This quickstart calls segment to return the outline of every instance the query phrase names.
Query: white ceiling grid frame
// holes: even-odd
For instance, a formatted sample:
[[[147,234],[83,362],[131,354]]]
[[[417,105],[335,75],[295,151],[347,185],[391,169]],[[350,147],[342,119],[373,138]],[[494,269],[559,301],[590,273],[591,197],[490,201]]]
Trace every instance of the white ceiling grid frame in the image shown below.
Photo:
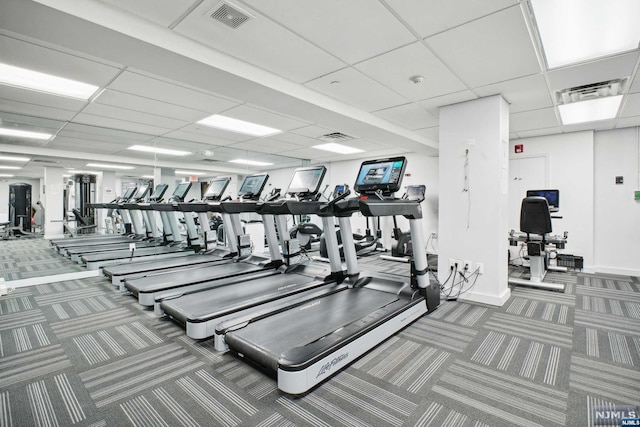
[[[107,89],[96,99],[94,103],[107,105],[115,107],[126,106],[126,109],[149,114],[161,117],[176,119],[181,121],[192,122],[199,120],[208,113],[166,102],[118,91]]]
[[[484,97],[494,95],[501,95],[509,104],[509,111],[511,114],[525,111],[551,107],[554,105],[547,86],[546,80],[543,74],[537,74],[475,88],[474,91],[478,96]]]
[[[399,106],[374,112],[375,114],[392,122],[412,130],[435,126],[439,123],[438,119],[422,108],[418,105],[413,103],[409,103],[404,105]]]
[[[521,8],[516,5],[468,23],[462,26],[451,29],[425,39],[426,42],[444,63],[449,66],[462,81],[472,88],[539,73],[541,70]]]
[[[85,107],[80,115],[87,114],[104,117],[108,119],[114,119],[149,126],[153,126],[170,130],[188,125],[191,121],[180,120],[168,117],[151,114],[137,110],[126,108],[122,106],[116,106],[94,102]],[[151,135],[157,135],[155,132]]]
[[[196,4],[200,3],[200,0],[137,0],[133,1],[129,0],[100,0],[100,1],[122,9],[139,16],[143,16],[149,20],[163,26],[168,27],[177,19],[192,8]]]
[[[509,122],[510,131],[518,132],[536,129],[548,128],[560,125],[557,118],[555,108],[544,108],[542,109],[534,110],[511,114],[510,115],[510,124]]]
[[[76,112],[34,104],[25,103],[7,99],[0,98],[0,111],[3,111],[15,114],[33,115],[41,117],[44,117],[56,120],[67,121],[72,119],[76,114]]]
[[[254,123],[261,125],[275,128],[284,131],[286,131],[306,126],[310,123],[308,123],[256,107],[247,104],[243,104],[224,111],[221,114],[229,117]]]

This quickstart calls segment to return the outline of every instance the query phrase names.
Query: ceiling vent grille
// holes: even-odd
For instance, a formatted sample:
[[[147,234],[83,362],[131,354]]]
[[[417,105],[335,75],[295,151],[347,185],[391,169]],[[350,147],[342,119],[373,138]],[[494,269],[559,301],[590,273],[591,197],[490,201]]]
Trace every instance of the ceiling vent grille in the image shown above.
[[[246,12],[242,11],[238,8],[226,3],[222,3],[222,5],[216,9],[214,11],[211,15],[212,18],[230,27],[235,29],[237,28],[252,18],[252,16]]]
[[[33,163],[50,164],[58,164],[61,162],[52,160],[37,159],[33,159],[32,162]]]
[[[559,104],[569,104],[575,102],[583,101],[591,99],[619,95],[624,91],[624,87],[627,81],[627,78],[619,79],[600,82],[569,88],[555,93]]]
[[[332,133],[326,134],[319,137],[318,139],[329,142],[344,142],[349,141],[354,139],[354,138],[345,134],[338,132],[334,132]]]

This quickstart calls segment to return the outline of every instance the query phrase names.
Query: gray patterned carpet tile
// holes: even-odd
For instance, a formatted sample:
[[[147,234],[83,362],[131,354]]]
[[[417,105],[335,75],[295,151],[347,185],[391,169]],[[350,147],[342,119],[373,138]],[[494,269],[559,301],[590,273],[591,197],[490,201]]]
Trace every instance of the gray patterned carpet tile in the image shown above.
[[[229,353],[216,353],[211,340],[195,341],[185,336],[182,326],[139,306],[132,296],[120,294],[103,278],[77,280],[20,288],[0,299],[0,426],[329,426],[546,426],[580,426],[607,425],[595,420],[598,409],[640,404],[640,287],[637,278],[579,273],[553,273],[553,280],[569,285],[564,293],[516,287],[504,306],[497,308],[446,300],[435,312],[421,318],[364,355],[341,372],[303,396],[286,396],[279,391],[273,378]],[[408,265],[365,257],[366,269],[407,274]]]

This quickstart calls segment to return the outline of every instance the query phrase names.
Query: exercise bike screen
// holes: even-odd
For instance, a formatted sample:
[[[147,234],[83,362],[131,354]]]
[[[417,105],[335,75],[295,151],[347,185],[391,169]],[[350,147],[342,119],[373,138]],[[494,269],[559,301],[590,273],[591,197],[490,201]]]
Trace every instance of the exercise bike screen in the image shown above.
[[[287,194],[308,194],[312,195],[317,193],[322,182],[326,169],[323,165],[322,167],[304,168],[297,169],[294,173],[291,181],[287,190]]]
[[[360,193],[365,192],[374,192],[379,189],[385,192],[394,192],[399,190],[406,165],[406,158],[402,157],[370,161],[362,163],[355,185],[355,190]]]
[[[219,198],[225,190],[228,185],[230,181],[230,178],[219,178],[221,179],[216,179],[211,182],[206,192],[203,197],[205,199],[212,199]]]
[[[238,193],[240,197],[247,197],[258,198],[260,195],[268,178],[268,174],[262,174],[256,175],[249,176],[244,180],[240,189]]]

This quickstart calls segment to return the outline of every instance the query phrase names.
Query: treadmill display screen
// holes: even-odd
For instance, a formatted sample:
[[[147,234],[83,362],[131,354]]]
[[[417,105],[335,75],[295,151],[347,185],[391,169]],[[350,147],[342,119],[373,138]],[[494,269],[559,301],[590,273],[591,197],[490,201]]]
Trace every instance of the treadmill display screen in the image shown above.
[[[550,210],[556,212],[559,210],[559,190],[528,190],[526,194],[527,197],[535,196],[542,197],[546,198],[549,206]]]
[[[259,174],[257,175],[253,175],[246,177],[242,184],[240,189],[238,192],[238,196],[247,199],[252,199],[257,200],[260,196],[269,176],[268,174]]]
[[[310,195],[314,195],[318,192],[327,169],[323,166],[314,166],[316,167],[299,168],[295,170],[288,188],[286,192],[287,194]]]
[[[127,189],[122,197],[123,200],[127,200],[128,201],[130,199],[134,192],[136,192],[137,187],[131,187]]]
[[[151,194],[150,199],[156,201],[160,199],[164,196],[164,194],[168,188],[168,184],[160,184],[158,185],[157,185],[153,193]]]
[[[172,195],[173,200],[174,199],[178,199],[180,201],[184,201],[185,198],[192,184],[191,182],[187,182],[185,183],[181,183],[177,186]]]
[[[215,179],[211,182],[206,192],[203,197],[203,199],[208,200],[216,200],[220,198],[226,189],[230,181],[230,177],[221,178]]]
[[[137,191],[133,197],[134,200],[139,200],[145,198],[148,193],[151,187],[147,184],[144,185],[140,186]]]
[[[366,161],[362,163],[354,187],[355,191],[362,194],[373,193],[379,190],[384,194],[390,194],[399,191],[406,166],[406,157],[397,157],[394,158]]]

